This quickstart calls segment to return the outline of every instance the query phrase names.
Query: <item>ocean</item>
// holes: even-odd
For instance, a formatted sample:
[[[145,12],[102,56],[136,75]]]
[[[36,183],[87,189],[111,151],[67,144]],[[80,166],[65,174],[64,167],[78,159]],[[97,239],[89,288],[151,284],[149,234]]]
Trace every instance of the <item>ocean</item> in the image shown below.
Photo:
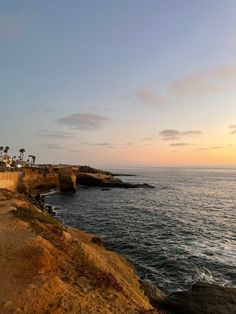
[[[217,284],[224,286],[236,287],[236,169],[182,168],[134,168],[130,169],[106,169],[116,173],[134,174],[135,176],[119,177],[124,181],[134,183],[148,183],[155,186],[155,189],[140,188],[130,189],[114,188],[106,191],[99,188],[78,188],[76,192],[66,194],[58,193],[47,195],[47,202],[58,207],[56,211],[57,217],[70,226],[77,227],[101,237],[106,247],[119,253],[125,257],[135,266],[137,273],[141,279],[148,280],[167,293],[182,290],[188,288],[197,281],[203,281]]]

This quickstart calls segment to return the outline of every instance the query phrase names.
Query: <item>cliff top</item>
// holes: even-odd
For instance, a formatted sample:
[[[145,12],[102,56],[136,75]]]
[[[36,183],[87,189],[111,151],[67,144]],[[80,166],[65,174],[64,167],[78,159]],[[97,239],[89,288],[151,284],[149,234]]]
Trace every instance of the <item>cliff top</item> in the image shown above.
[[[106,250],[101,244],[100,240],[79,230],[65,227],[57,220],[43,212],[19,195],[5,190],[0,190],[0,280],[1,284],[0,295],[0,305],[1,313],[81,313],[156,313],[140,288],[140,283],[131,265],[116,253]]]

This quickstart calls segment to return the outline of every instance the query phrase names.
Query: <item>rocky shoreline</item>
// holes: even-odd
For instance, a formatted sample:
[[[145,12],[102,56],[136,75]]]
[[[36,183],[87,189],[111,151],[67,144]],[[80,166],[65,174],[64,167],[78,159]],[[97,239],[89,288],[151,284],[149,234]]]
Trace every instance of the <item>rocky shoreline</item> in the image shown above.
[[[32,308],[37,313],[127,313],[140,313],[225,314],[236,314],[236,289],[222,287],[205,283],[197,283],[188,291],[177,292],[167,296],[149,282],[140,282],[132,266],[117,254],[106,250],[101,240],[95,236],[87,234],[77,229],[67,227],[43,210],[39,208],[36,202],[22,194],[18,194],[4,190],[0,190],[0,247],[2,259],[0,257],[0,282],[5,282],[0,297],[0,305],[1,313],[32,313]],[[87,167],[61,167],[33,168],[25,171],[20,187],[21,193],[35,193],[59,187],[61,191],[73,191],[78,184],[82,186],[106,188],[117,187],[128,188],[151,187],[147,185],[131,185],[116,178],[108,172]],[[11,256],[15,256],[18,265],[23,265],[19,273],[15,270],[9,273],[6,268],[14,269],[14,260]],[[14,230],[14,241],[4,240],[10,229]],[[23,237],[18,235],[24,231],[24,246],[21,242]],[[38,298],[43,296],[47,299],[42,303]],[[10,256],[7,250],[14,251]],[[58,290],[55,285],[55,277],[58,286]],[[45,297],[44,288],[48,292]],[[17,282],[20,277],[25,279]],[[37,259],[37,266],[35,271],[35,263]],[[13,287],[9,284],[14,281]],[[21,249],[23,256],[17,247]]]
[[[63,192],[71,191],[75,191],[78,186],[94,187],[109,188],[155,188],[147,183],[137,184],[124,182],[118,178],[113,173],[97,169],[92,168],[88,166],[70,166],[66,165],[58,166],[44,166],[28,168],[23,168],[20,180],[18,186],[18,191],[22,193],[29,193],[37,191],[49,191],[52,189],[59,189]]]

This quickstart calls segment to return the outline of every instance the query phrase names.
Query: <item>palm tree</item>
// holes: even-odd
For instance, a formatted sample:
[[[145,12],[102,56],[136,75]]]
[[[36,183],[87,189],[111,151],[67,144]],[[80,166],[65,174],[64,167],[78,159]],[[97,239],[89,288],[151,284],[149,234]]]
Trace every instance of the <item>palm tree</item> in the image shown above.
[[[33,165],[35,165],[36,157],[37,156],[32,155],[32,159]]]
[[[29,158],[32,158],[32,160],[31,164],[34,165],[35,165],[36,156],[32,155],[28,155]]]
[[[23,148],[19,149],[20,155],[20,160],[23,160],[24,156],[25,150],[26,149]]]
[[[10,148],[9,146],[6,146],[4,150],[3,151],[5,155],[6,157]]]
[[[2,152],[4,148],[3,146],[0,146],[0,156],[2,156]]]

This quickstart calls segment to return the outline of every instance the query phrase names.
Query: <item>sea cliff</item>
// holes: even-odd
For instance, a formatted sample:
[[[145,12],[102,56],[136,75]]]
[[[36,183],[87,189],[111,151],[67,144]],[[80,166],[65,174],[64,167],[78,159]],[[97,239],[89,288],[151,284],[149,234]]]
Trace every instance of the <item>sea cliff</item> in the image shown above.
[[[96,169],[86,166],[78,166],[61,165],[57,166],[50,166],[32,167],[28,167],[22,168],[17,177],[18,182],[13,185],[13,189],[21,193],[27,193],[37,191],[48,191],[55,188],[59,189],[63,192],[68,191],[76,191],[77,185],[82,186],[96,187],[109,188],[137,188],[141,187],[146,188],[152,188],[152,186],[145,184],[133,184],[122,181],[111,173],[106,171]]]
[[[22,196],[5,190],[0,190],[0,280],[1,284],[0,295],[0,305],[1,313],[129,313],[156,313],[143,291],[133,268],[125,259],[113,252],[106,250],[99,239],[76,229],[63,226],[59,221],[40,210]]]

